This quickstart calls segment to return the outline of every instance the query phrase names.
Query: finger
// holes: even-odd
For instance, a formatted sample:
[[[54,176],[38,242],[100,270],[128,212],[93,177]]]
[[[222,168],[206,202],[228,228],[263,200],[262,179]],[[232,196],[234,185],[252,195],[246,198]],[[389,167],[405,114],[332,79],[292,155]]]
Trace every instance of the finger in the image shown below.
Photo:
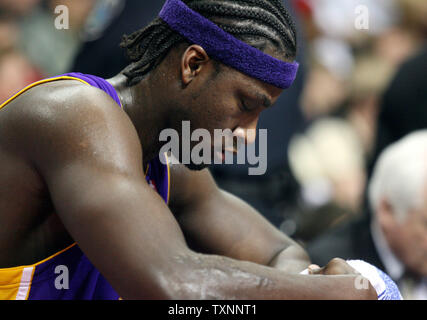
[[[308,271],[310,275],[321,274],[323,272],[323,268],[321,268],[317,265],[311,265],[308,267]]]

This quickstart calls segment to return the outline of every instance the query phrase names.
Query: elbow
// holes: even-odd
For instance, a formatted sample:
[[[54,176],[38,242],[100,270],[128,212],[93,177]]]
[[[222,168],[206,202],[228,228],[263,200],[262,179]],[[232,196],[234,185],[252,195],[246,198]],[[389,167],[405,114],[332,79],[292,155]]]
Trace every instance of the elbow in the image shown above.
[[[299,261],[307,264],[307,266],[311,263],[310,258],[306,250],[296,243],[294,243],[283,248],[277,251],[274,255],[270,260],[267,265],[271,267],[274,267],[283,263],[287,261]]]

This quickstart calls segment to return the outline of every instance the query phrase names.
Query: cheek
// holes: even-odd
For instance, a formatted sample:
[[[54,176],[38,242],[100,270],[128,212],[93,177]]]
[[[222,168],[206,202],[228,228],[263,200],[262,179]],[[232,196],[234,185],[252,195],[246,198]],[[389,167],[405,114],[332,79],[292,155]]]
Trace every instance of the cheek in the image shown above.
[[[427,227],[424,225],[418,225],[418,226],[415,236],[414,234],[415,239],[414,242],[416,242],[420,252],[424,255],[424,258],[427,264]]]
[[[217,100],[206,104],[207,108],[200,110],[199,115],[200,123],[201,127],[205,128],[209,130],[218,129],[223,129],[228,128],[232,129],[237,123],[240,110],[232,104],[225,101],[221,101]]]
[[[395,242],[398,253],[398,255],[404,263],[406,265],[411,269],[421,274],[427,274],[427,228],[414,219],[414,220],[407,223],[395,229]]]
[[[419,225],[410,225],[403,228],[399,241],[400,239],[400,244],[403,248],[406,253],[407,259],[411,260],[415,263],[418,263],[422,261],[427,259],[427,232],[424,228]]]
[[[419,221],[414,221],[411,225],[407,227],[406,231],[411,238],[412,238],[414,243],[417,243],[419,247],[420,246],[426,248],[427,248],[427,226]]]

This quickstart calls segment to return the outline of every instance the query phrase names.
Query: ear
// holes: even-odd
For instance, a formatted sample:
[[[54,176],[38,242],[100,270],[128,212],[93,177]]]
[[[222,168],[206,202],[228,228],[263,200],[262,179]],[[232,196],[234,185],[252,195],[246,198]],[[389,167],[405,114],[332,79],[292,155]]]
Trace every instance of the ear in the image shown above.
[[[211,60],[205,50],[201,46],[197,45],[190,45],[185,51],[182,57],[181,62],[181,73],[182,81],[184,85],[188,85],[197,75],[199,75],[205,65]]]

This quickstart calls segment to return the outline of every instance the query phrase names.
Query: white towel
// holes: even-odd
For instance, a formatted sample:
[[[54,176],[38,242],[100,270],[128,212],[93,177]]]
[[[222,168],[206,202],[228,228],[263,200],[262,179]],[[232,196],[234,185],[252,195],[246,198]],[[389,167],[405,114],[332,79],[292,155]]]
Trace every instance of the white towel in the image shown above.
[[[386,274],[382,271],[376,267],[362,260],[347,260],[346,262],[354,269],[361,274],[364,278],[368,279],[371,284],[375,289],[378,296],[378,300],[403,300],[403,299],[397,286],[391,278]],[[299,274],[309,275],[308,268]],[[355,286],[359,286],[363,289],[363,283],[355,283]]]

